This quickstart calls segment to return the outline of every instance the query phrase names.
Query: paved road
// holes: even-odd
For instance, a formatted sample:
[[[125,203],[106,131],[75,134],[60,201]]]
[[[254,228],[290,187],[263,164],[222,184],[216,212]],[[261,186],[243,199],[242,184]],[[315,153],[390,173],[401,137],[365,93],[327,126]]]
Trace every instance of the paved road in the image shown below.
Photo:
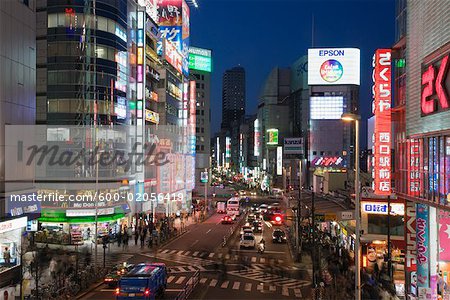
[[[190,226],[188,232],[156,251],[146,249],[117,253],[115,260],[119,262],[126,260],[131,263],[148,262],[158,261],[166,263],[169,269],[168,280],[168,288],[165,295],[165,299],[174,299],[198,269],[200,273],[200,282],[190,298],[197,299],[286,299],[308,298],[310,292],[310,281],[307,272],[293,265],[287,244],[273,244],[271,238],[274,227],[268,222],[264,222],[263,233],[255,234],[258,242],[263,236],[267,244],[265,254],[259,254],[256,249],[239,249],[239,232],[230,240],[226,247],[222,248],[223,236],[227,234],[231,226],[221,224],[220,221],[223,215],[215,214],[203,223]],[[114,299],[114,290],[100,284],[98,288],[84,296],[82,299]],[[278,199],[270,200],[264,197],[251,197],[249,204],[259,203],[282,202]]]

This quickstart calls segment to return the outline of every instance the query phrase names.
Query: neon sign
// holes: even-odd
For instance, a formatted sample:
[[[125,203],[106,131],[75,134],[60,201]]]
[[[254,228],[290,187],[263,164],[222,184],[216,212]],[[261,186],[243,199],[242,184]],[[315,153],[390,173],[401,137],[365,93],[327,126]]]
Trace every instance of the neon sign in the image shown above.
[[[448,92],[448,88],[450,85],[450,77],[447,76],[450,62],[449,61],[449,56],[448,54],[441,59],[441,60],[429,65],[422,73],[422,84],[421,107],[422,116],[424,116],[437,112],[449,109],[450,105]]]
[[[375,195],[389,195],[391,191],[391,111],[391,49],[377,49],[373,57],[373,79],[374,83],[372,91],[373,93],[373,105],[372,107],[375,118],[373,142],[373,169],[372,174],[374,179],[373,186]]]

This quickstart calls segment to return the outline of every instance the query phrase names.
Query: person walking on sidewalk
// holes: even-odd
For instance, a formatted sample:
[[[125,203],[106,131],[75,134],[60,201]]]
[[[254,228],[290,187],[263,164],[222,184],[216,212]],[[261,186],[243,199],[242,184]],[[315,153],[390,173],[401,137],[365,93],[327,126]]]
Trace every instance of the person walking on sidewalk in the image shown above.
[[[122,230],[121,227],[118,231],[117,236],[118,247],[120,247],[122,242]]]
[[[9,267],[10,265],[11,255],[10,251],[8,247],[5,247],[5,249],[3,253],[3,255],[4,261],[6,266]]]
[[[144,247],[146,235],[146,231],[142,230],[140,235],[141,247],[142,248]]]
[[[139,238],[140,229],[137,225],[135,228],[135,246],[137,245]]]

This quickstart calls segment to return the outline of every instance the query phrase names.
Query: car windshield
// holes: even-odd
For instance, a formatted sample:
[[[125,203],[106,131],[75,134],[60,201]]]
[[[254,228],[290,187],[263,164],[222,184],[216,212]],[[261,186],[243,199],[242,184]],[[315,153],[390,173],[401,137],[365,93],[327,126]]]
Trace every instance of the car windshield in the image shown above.
[[[275,231],[273,234],[273,235],[278,237],[279,235],[280,237],[284,236],[284,232],[280,231]]]
[[[254,240],[254,236],[250,235],[245,235],[244,238],[244,240]]]

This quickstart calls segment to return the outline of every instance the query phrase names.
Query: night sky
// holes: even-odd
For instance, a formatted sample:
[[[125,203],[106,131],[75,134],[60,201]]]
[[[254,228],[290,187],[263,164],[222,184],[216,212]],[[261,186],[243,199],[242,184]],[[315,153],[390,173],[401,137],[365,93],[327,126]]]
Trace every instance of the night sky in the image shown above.
[[[213,65],[211,100],[211,137],[220,129],[221,115],[221,101],[222,75],[225,70],[240,64],[246,69],[246,83],[247,89],[246,114],[256,113],[259,94],[265,79],[273,67],[288,67],[297,59],[306,53],[312,42],[312,14],[315,20],[314,47],[355,47],[361,49],[361,68],[360,109],[363,121],[362,132],[362,148],[366,148],[366,119],[371,116],[372,56],[376,48],[389,48],[394,44],[395,26],[395,0],[337,0],[331,1],[309,0],[199,0],[199,9],[191,8],[191,31],[190,44],[194,46],[212,49]]]

